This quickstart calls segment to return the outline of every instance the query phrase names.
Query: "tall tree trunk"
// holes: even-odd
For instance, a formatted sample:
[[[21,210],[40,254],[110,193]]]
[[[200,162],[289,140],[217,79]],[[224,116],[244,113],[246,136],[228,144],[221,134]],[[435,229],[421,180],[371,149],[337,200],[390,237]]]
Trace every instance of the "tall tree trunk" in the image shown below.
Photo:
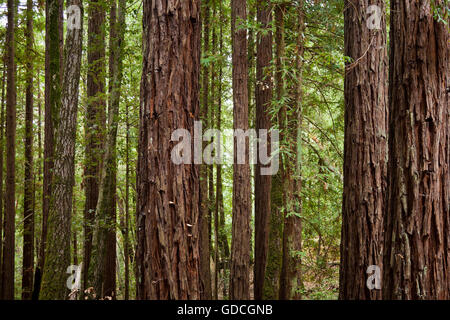
[[[288,222],[288,216],[291,212],[291,205],[293,189],[292,171],[290,155],[286,153],[281,154],[283,159],[280,173],[282,193],[282,205],[279,209],[282,216],[282,244],[281,261],[280,278],[278,298],[283,300],[287,299],[286,294],[288,282],[288,277],[287,262],[290,249],[288,240],[291,235]],[[276,92],[278,104],[280,103],[288,93],[286,89],[286,84],[284,75],[286,55],[285,48],[285,21],[287,18],[287,3],[281,3],[275,6],[276,42],[276,71],[275,75],[276,81]],[[288,112],[286,104],[282,104],[279,108],[278,116],[279,128],[281,132],[281,138],[282,148],[287,150],[291,145],[289,140],[290,136],[290,129],[288,126]]]
[[[295,84],[293,96],[295,102],[293,106],[294,110],[291,110],[288,117],[289,123],[297,125],[293,129],[287,131],[288,137],[287,142],[288,148],[295,157],[286,163],[286,169],[285,178],[288,183],[288,188],[285,189],[285,197],[284,204],[286,212],[284,220],[283,241],[283,252],[279,298],[282,300],[299,300],[301,297],[300,291],[301,287],[301,262],[300,255],[302,243],[302,222],[300,217],[302,208],[301,201],[301,135],[302,113],[302,101],[303,97],[302,88],[303,79],[302,74],[303,69],[304,35],[305,24],[304,19],[304,2],[300,0],[297,9],[297,24],[298,26],[296,43],[297,47],[295,61],[297,78],[292,80]]]
[[[38,150],[38,165],[37,174],[39,181],[42,181],[42,149],[43,151],[42,144],[42,111],[41,94],[40,69],[38,69],[37,74],[37,86],[38,90],[37,94],[38,102],[38,126],[37,130]],[[38,244],[36,244],[36,247],[38,247]],[[39,243],[39,241],[36,242]]]
[[[68,28],[64,58],[64,71],[61,98],[60,104],[58,128],[55,143],[55,149],[54,166],[52,180],[52,190],[48,220],[48,241],[46,247],[46,254],[40,298],[45,300],[56,299],[62,300],[67,298],[68,291],[66,287],[67,276],[66,271],[71,262],[70,256],[72,203],[73,191],[75,176],[75,168],[74,164],[79,84],[82,47],[82,28],[83,12],[81,0],[68,0],[68,6],[77,5],[81,10],[80,27]]]
[[[108,115],[108,132],[102,177],[96,214],[97,221],[94,245],[94,272],[95,284],[94,288],[98,298],[110,297],[116,299],[116,280],[115,276],[116,272],[116,195],[117,175],[116,145],[119,116],[119,111],[120,93],[122,77],[122,63],[124,42],[125,14],[125,4],[123,0],[119,4],[119,9],[117,10],[116,0],[112,0],[110,11],[110,58],[109,63],[110,80],[109,91],[110,95]]]
[[[254,117],[255,113],[254,106],[255,97],[252,90],[255,90],[256,70],[256,48],[257,44],[255,40],[255,32],[253,27],[248,30],[248,43],[247,45],[248,49],[247,53],[248,65],[248,79],[247,84],[249,116],[249,127],[254,129],[255,125],[255,121]],[[247,13],[248,11],[247,20],[249,25],[254,25],[257,14],[257,5],[253,1],[249,1],[247,7]]]
[[[257,20],[261,27],[265,32],[261,31],[257,33],[256,83],[256,129],[259,139],[263,139],[258,142],[258,150],[266,146],[269,153],[270,149],[270,136],[260,136],[259,130],[270,130],[271,126],[271,121],[269,113],[271,107],[273,86],[270,68],[272,57],[272,34],[270,27],[272,20],[272,10],[270,1],[258,1],[257,8]],[[254,278],[254,296],[255,300],[261,300],[263,297],[263,290],[268,250],[270,211],[271,213],[270,193],[272,182],[272,175],[262,175],[261,170],[265,165],[258,162],[255,168],[255,255]]]
[[[384,195],[386,187],[387,149],[387,65],[385,8],[384,1],[361,1],[351,4],[347,0],[345,14],[345,55],[351,58],[352,62],[346,65],[345,82],[345,131],[344,154],[344,183],[342,217],[340,278],[339,299],[375,300],[381,298],[380,290],[370,290],[366,284],[368,266],[375,265],[382,269]],[[365,19],[359,17],[367,17],[368,6],[373,4],[379,6],[382,12],[380,29],[369,29]]]
[[[210,235],[209,226],[210,224],[208,190],[208,174],[209,172],[207,164],[200,164],[200,195],[199,199],[200,211],[200,216],[199,218],[201,231],[200,232],[200,266],[201,270],[200,274],[201,286],[201,299],[211,299],[211,283],[210,260]],[[208,110],[209,88],[209,66],[208,64],[203,67],[202,76],[202,91],[203,95],[202,99],[203,104],[201,110],[201,120],[205,127],[208,127]],[[210,1],[206,0],[204,3],[204,17],[202,18],[203,30],[203,56],[205,57],[209,56],[209,35],[210,31],[209,27],[210,19]],[[203,142],[203,148],[206,147],[206,142]]]
[[[124,300],[129,300],[129,285],[130,281],[129,272],[129,264],[130,260],[129,255],[130,250],[129,235],[129,200],[130,202],[129,193],[129,177],[130,173],[129,162],[129,155],[130,141],[129,132],[130,128],[129,117],[129,106],[127,102],[126,104],[126,165],[125,190],[125,222],[124,247],[125,269],[125,285]]]
[[[450,299],[450,170],[450,112],[449,95],[450,55],[448,26],[435,20],[430,1],[421,0],[413,3],[403,0],[392,0],[391,5],[391,30],[389,112],[389,144],[390,156],[388,170],[388,190],[387,211],[385,221],[385,239],[383,283],[383,299],[443,299]],[[445,1],[434,1],[435,6],[445,6]]]
[[[245,143],[245,164],[237,164],[237,138],[234,142],[233,198],[232,221],[232,241],[231,258],[230,281],[230,298],[238,300],[246,299],[250,299],[250,283],[249,279],[250,267],[250,251],[251,231],[250,227],[251,213],[251,193],[250,172],[248,140]],[[233,94],[233,125],[235,130],[239,129],[247,131],[249,127],[248,120],[248,88],[247,84],[248,78],[247,37],[247,31],[244,26],[247,17],[245,0],[231,0],[232,14],[232,18],[231,29],[232,34]]]
[[[24,213],[23,250],[22,283],[22,300],[28,300],[31,298],[33,287],[34,251],[34,210],[33,206],[34,200],[33,156],[33,43],[34,39],[33,32],[33,4],[32,0],[27,0],[27,6],[26,17],[27,21],[26,32],[26,55],[27,59],[26,66],[26,90],[25,123],[25,156],[24,201]]]
[[[42,128],[41,124],[42,120],[41,96],[40,75],[40,70],[37,71],[38,105],[38,127],[37,131],[38,147],[38,162],[37,177],[39,181],[42,181],[42,170],[43,166],[42,155],[43,148],[42,147]],[[41,277],[41,269],[40,262],[42,257],[43,259],[43,254],[41,254],[44,250],[41,245],[42,240],[44,235],[41,229],[41,235],[36,235],[35,244],[36,242],[37,261],[35,269],[32,295],[31,300],[37,300],[39,295]],[[44,217],[41,214],[42,223],[41,225],[43,226]]]
[[[46,0],[45,10],[46,12],[45,37],[45,103],[44,146],[43,186],[42,201],[42,222],[39,255],[35,273],[33,299],[38,299],[40,293],[41,283],[45,262],[48,225],[48,219],[50,204],[52,181],[52,177],[54,162],[55,136],[58,122],[57,119],[59,111],[60,100],[62,55],[62,15],[61,0]]]
[[[211,169],[210,174],[209,198],[210,202],[209,209],[210,221],[214,214],[214,250],[211,254],[214,260],[214,274],[212,275],[214,283],[214,289],[211,299],[218,300],[218,279],[217,275],[218,255],[218,215],[216,209],[216,203],[215,196],[216,196],[213,183],[214,177],[214,173]],[[217,99],[218,99],[216,87],[217,71],[217,64],[215,59],[211,66],[211,98],[212,104],[210,122],[210,128],[216,128],[218,122],[215,122],[214,115],[217,112],[215,108]],[[217,4],[213,0],[212,34],[212,44],[211,55],[216,57],[217,53]],[[210,240],[211,248],[213,243],[212,237]],[[212,223],[209,228],[212,232]],[[217,163],[216,165],[216,171],[217,169]]]
[[[3,173],[4,169],[4,141],[5,117],[5,109],[4,111],[5,103],[5,96],[6,74],[6,59],[7,55],[5,50],[3,57],[3,66],[2,87],[0,117],[0,300],[2,297],[2,274],[3,240],[3,202],[4,196],[3,181],[4,177]]]
[[[15,83],[16,67],[14,59],[15,55],[15,20],[16,8],[14,0],[8,0],[7,5],[8,10],[7,17],[8,19],[6,41],[7,59],[7,90],[6,113],[6,168],[5,191],[5,210],[4,233],[4,242],[2,262],[2,286],[0,291],[2,295],[1,299],[10,300],[14,300],[14,285],[15,231],[15,146],[16,124],[16,90]]]
[[[95,227],[95,212],[97,208],[102,167],[102,162],[104,147],[106,118],[105,107],[106,103],[105,98],[105,43],[105,7],[102,0],[95,0],[88,3],[88,48],[87,95],[88,99],[87,112],[85,123],[85,157],[84,180],[85,197],[84,216],[84,245],[83,260],[84,264],[83,283],[83,289],[94,286],[94,268],[90,267],[92,257],[93,235]]]
[[[303,67],[305,44],[305,37],[304,35],[306,26],[305,17],[305,1],[301,1],[298,6],[297,12],[298,26],[296,58],[296,63],[297,81],[296,85],[295,98],[297,110],[294,114],[297,119],[296,142],[292,145],[297,147],[295,151],[296,157],[296,161],[294,185],[294,212],[298,215],[291,217],[290,222],[292,225],[292,234],[295,239],[292,244],[292,248],[295,253],[291,257],[290,262],[291,285],[294,290],[290,290],[292,300],[298,300],[302,299],[301,290],[303,286],[302,277],[302,262],[300,254],[302,250],[302,206],[302,146],[303,100]]]
[[[286,182],[288,177],[285,176],[284,163],[285,154],[281,155],[279,170],[273,178],[271,188],[270,199],[271,209],[269,236],[269,244],[263,295],[264,299],[278,299],[279,297],[283,251],[283,208],[285,205],[285,192],[289,192],[286,188]],[[284,31],[284,17],[286,9],[286,3],[279,3],[274,6],[275,10],[275,44],[276,48],[275,61],[275,70],[276,98],[278,102],[284,97],[285,91],[285,86],[283,74],[283,59],[285,54]],[[285,140],[286,132],[286,106],[282,105],[279,109],[278,114],[278,127],[280,131],[280,141],[284,148],[286,144]]]
[[[200,1],[196,0],[175,2],[166,0],[144,1],[144,14],[143,18],[144,30],[143,42],[144,46],[141,92],[140,131],[137,183],[138,204],[137,210],[138,246],[137,258],[138,278],[138,299],[197,299],[201,298],[199,238],[200,233],[199,218],[199,171],[197,165],[188,164],[176,165],[171,159],[171,134],[176,129],[185,128],[193,137],[194,129],[194,121],[199,117],[199,101],[198,97],[200,62]]]

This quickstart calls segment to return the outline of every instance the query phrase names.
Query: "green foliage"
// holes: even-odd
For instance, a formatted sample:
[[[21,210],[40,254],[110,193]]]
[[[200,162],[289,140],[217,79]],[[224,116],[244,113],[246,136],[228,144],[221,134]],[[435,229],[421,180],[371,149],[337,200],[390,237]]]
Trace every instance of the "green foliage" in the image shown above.
[[[344,0],[305,1],[306,24],[302,79],[303,85],[302,121],[300,141],[285,141],[281,144],[280,153],[285,164],[292,164],[297,160],[290,144],[300,144],[302,155],[301,171],[302,181],[302,213],[291,210],[286,214],[301,216],[303,223],[303,242],[302,251],[293,253],[302,259],[303,288],[299,288],[306,299],[333,299],[337,297],[338,270],[340,234],[344,122],[344,106],[343,87],[344,65],[349,59],[343,55],[344,35],[343,18]],[[117,145],[117,200],[119,208],[116,225],[121,226],[122,215],[120,205],[125,200],[125,179],[126,157],[128,151],[130,172],[130,240],[133,251],[136,245],[135,215],[136,199],[136,161],[138,153],[140,88],[142,64],[142,2],[127,2],[125,46],[124,50],[122,91],[120,103]],[[216,4],[216,15],[210,14],[210,32],[215,29],[217,33],[216,47],[202,54],[201,65],[211,68],[216,74],[214,85],[217,91],[221,85],[222,130],[233,128],[233,109],[231,83],[232,72],[231,57],[230,3],[213,0],[209,5]],[[35,187],[35,235],[37,246],[40,237],[42,218],[42,163],[44,114],[44,40],[45,16],[41,7],[35,15],[34,27],[35,33],[34,57],[35,71],[34,157]],[[297,1],[278,1],[286,4],[285,27],[285,55],[282,59],[282,77],[284,81],[286,94],[279,99],[273,99],[270,112],[272,119],[276,122],[280,109],[285,106],[289,121],[284,134],[290,133],[297,128],[297,119],[292,119],[298,105],[293,96],[298,76],[295,64],[297,48]],[[80,88],[80,100],[76,146],[76,168],[74,194],[74,214],[72,220],[72,232],[77,236],[77,247],[72,249],[72,254],[77,253],[78,263],[82,261],[84,193],[83,177],[85,142],[86,93],[87,51],[87,41],[84,41]],[[24,148],[23,144],[24,134],[25,82],[24,23],[20,23],[16,32],[17,50],[16,61],[18,66],[17,85],[17,129],[16,184],[17,212],[23,212]],[[231,245],[233,166],[223,164],[222,169],[225,218],[224,234]],[[23,223],[21,214],[16,214],[16,297],[20,298]],[[124,262],[123,251],[124,239],[121,232],[117,232],[118,260],[117,295],[120,300],[124,294]],[[448,0],[444,0],[440,6],[433,5],[436,20],[448,23]],[[266,33],[253,17],[240,25],[254,35],[260,32]],[[210,95],[209,107],[213,110],[215,128],[218,114],[219,96]],[[130,267],[131,299],[135,291],[134,259]],[[126,142],[126,119],[130,124],[129,134],[130,144],[127,151]],[[221,276],[221,283],[226,286],[230,271],[226,270]],[[219,53],[219,32],[221,28],[223,37],[223,53]],[[4,27],[0,31],[0,46],[4,46]],[[254,11],[257,0],[247,2],[250,10]],[[255,82],[252,69],[250,79],[253,94]],[[19,11],[19,22],[24,20],[24,11]],[[39,131],[41,135],[41,145],[37,144]],[[296,207],[289,203],[285,211]],[[42,109],[39,121],[38,103]],[[89,35],[85,27],[84,40]],[[233,145],[225,145],[229,151]],[[219,78],[219,67],[223,72]],[[87,24],[87,14],[83,23]],[[37,77],[41,83],[37,87]],[[104,99],[109,98],[105,92]]]

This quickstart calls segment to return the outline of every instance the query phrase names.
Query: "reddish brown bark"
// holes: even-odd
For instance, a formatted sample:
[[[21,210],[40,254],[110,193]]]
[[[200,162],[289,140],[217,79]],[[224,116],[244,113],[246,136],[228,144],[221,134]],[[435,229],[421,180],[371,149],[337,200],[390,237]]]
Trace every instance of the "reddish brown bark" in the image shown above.
[[[256,100],[256,130],[258,135],[261,129],[269,130],[271,126],[271,122],[269,111],[271,107],[272,95],[272,74],[270,71],[270,66],[272,58],[272,33],[270,30],[270,26],[272,19],[272,12],[270,1],[258,1],[257,8],[257,20],[261,28],[268,29],[266,34],[261,31],[257,33],[257,43],[256,48],[257,52],[256,63],[256,86],[255,90]],[[254,297],[257,301],[263,298],[263,289],[268,250],[270,213],[271,209],[270,194],[272,179],[271,175],[261,175],[261,167],[265,166],[258,162],[255,168],[255,255],[254,278]],[[268,143],[271,137],[259,137],[264,139],[264,143]],[[262,142],[259,142],[258,151],[262,146]],[[267,150],[270,150],[270,144],[267,144]]]
[[[383,299],[450,299],[450,170],[450,111],[449,96],[450,54],[448,26],[434,19],[430,1],[421,0],[412,2],[404,0],[391,0],[390,77],[389,108],[390,112],[389,125],[389,151],[390,149],[387,211],[385,222],[385,239],[383,285]],[[438,6],[443,6],[445,1],[433,1]]]
[[[27,300],[31,298],[33,286],[34,250],[34,210],[33,206],[34,200],[33,155],[33,53],[33,5],[32,0],[27,0],[26,52],[27,59],[26,66],[26,95],[25,118],[25,161],[24,184],[24,216],[23,223],[24,227],[23,236],[23,253],[22,276],[22,299]]]
[[[3,181],[4,177],[3,172],[5,155],[3,151],[4,151],[4,140],[5,118],[5,96],[6,74],[6,51],[3,56],[3,64],[2,89],[0,116],[0,299],[2,295],[1,291],[2,285],[2,271],[3,233],[3,202],[4,196]]]
[[[200,230],[199,221],[199,173],[198,166],[190,164],[175,165],[171,159],[171,151],[174,144],[171,140],[171,134],[176,129],[183,128],[189,131],[192,137],[194,132],[194,121],[198,119],[199,113],[200,31],[200,1],[196,0],[174,2],[167,0],[146,1],[144,3],[143,69],[141,87],[140,132],[137,181],[138,191],[137,217],[138,239],[137,262],[137,299],[199,299],[201,294],[199,239]]]
[[[14,0],[8,0],[7,5],[8,10],[7,15],[8,21],[6,38],[7,62],[7,83],[6,118],[6,168],[5,191],[5,207],[4,230],[4,245],[3,249],[1,283],[2,287],[0,289],[1,299],[10,300],[14,300],[14,278],[15,236],[15,146],[16,124],[16,86],[15,82],[16,70],[16,66],[14,61],[15,51],[15,19],[16,9]]]
[[[251,211],[251,194],[250,173],[248,140],[245,144],[245,164],[237,164],[237,139],[235,139],[234,150],[233,191],[232,230],[231,267],[230,272],[230,299],[250,299],[250,284],[249,280],[250,264],[250,251],[251,231],[250,227]],[[233,94],[233,125],[235,130],[239,129],[247,131],[249,127],[248,118],[248,85],[247,31],[243,25],[247,19],[246,6],[246,0],[232,0],[231,4],[232,8],[232,34]]]
[[[353,60],[346,66],[345,83],[345,104],[344,183],[342,218],[340,280],[340,299],[380,299],[381,295],[380,290],[369,290],[366,284],[368,266],[375,265],[382,268],[384,196],[386,185],[387,137],[387,71],[385,6],[383,1],[353,1],[353,3],[347,2],[345,13],[345,54]],[[366,14],[368,7],[373,4],[378,5],[381,9],[381,30],[369,29],[366,22],[370,16]]]

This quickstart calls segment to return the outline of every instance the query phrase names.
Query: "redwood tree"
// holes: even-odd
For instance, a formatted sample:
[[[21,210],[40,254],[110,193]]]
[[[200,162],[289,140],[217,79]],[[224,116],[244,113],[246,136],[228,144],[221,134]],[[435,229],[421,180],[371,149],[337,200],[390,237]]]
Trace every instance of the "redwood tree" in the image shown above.
[[[340,299],[377,299],[381,298],[379,290],[369,290],[366,284],[367,278],[366,269],[372,265],[382,267],[384,197],[386,183],[387,135],[387,63],[385,10],[384,1],[364,1],[347,1],[345,13],[345,55],[352,59],[346,66],[345,81],[345,131],[344,154],[344,182],[342,218],[340,278]],[[373,3],[381,8],[380,28],[369,29],[370,25],[367,9]]]
[[[23,251],[22,278],[22,299],[26,300],[31,298],[33,286],[34,250],[34,189],[33,166],[33,53],[33,4],[32,0],[27,0],[26,23],[26,94],[25,117],[25,162],[24,185],[24,212]]]
[[[193,138],[194,121],[198,119],[199,113],[200,31],[200,0],[179,1],[159,0],[150,1],[146,0],[144,4],[143,27],[143,69],[141,87],[139,156],[138,160],[137,185],[138,202],[137,207],[138,246],[137,251],[137,299],[199,299],[201,287],[199,279],[200,267],[199,240],[199,173],[198,166],[191,164],[176,165],[171,158],[171,152],[174,144],[171,140],[172,132],[177,129],[187,129]]]
[[[4,54],[3,68],[1,95],[0,123],[0,299],[2,296],[2,271],[3,233],[3,208],[4,190],[3,186],[4,174],[3,165],[5,156],[4,152],[4,140],[5,118],[5,96],[6,74],[6,54]]]
[[[250,295],[250,282],[249,278],[250,268],[250,251],[251,231],[250,227],[251,213],[251,191],[250,176],[249,153],[248,142],[245,143],[246,148],[244,158],[246,164],[237,164],[237,140],[234,144],[233,196],[232,213],[232,239],[231,258],[230,281],[230,299],[249,299]],[[247,131],[249,127],[248,118],[248,86],[247,31],[244,24],[247,18],[246,7],[246,0],[231,0],[232,17],[232,59],[233,69],[232,73],[233,91],[233,126],[236,131],[238,129]]]
[[[272,74],[270,71],[270,66],[272,58],[272,33],[270,29],[270,25],[272,20],[272,11],[270,1],[257,1],[257,20],[263,30],[257,33],[256,50],[257,50],[256,65],[256,128],[258,136],[259,130],[264,129],[269,130],[271,126],[271,122],[269,111],[271,107],[272,95]],[[269,232],[269,225],[271,209],[270,194],[272,179],[271,175],[261,175],[261,168],[265,166],[261,163],[257,163],[255,169],[255,255],[254,278],[254,298],[258,300],[263,298],[263,289],[268,250]],[[264,140],[258,143],[258,150],[262,147],[264,143],[269,141],[269,137],[258,137]],[[270,145],[267,145],[267,150],[270,150]]]
[[[389,144],[390,156],[388,170],[387,212],[385,222],[385,239],[383,285],[383,299],[450,299],[450,158],[450,111],[449,96],[450,54],[448,26],[434,19],[434,13],[430,1],[391,0],[391,9],[389,119]],[[434,1],[434,5],[443,7],[447,1]]]
[[[7,64],[7,85],[6,118],[6,168],[5,191],[5,207],[4,230],[4,243],[2,260],[0,298],[8,300],[14,299],[14,282],[15,234],[15,147],[16,125],[16,85],[15,80],[16,68],[14,60],[15,52],[15,11],[16,9],[14,0],[8,0],[7,5],[8,10],[7,15],[7,32],[6,36]]]

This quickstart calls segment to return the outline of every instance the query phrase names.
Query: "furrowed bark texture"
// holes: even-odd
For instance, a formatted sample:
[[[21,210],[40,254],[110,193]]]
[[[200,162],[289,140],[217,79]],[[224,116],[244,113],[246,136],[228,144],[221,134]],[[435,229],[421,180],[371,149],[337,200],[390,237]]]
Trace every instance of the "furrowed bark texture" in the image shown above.
[[[140,130],[138,168],[138,197],[137,218],[138,238],[137,265],[138,299],[199,299],[201,287],[199,278],[200,268],[199,237],[200,232],[199,217],[199,173],[198,166],[190,164],[175,165],[171,158],[171,151],[174,145],[171,141],[171,135],[174,130],[183,128],[189,131],[192,137],[194,132],[194,121],[198,119],[199,113],[200,31],[200,1],[144,0],[144,35],[143,73],[141,85]]]
[[[248,140],[245,144],[245,164],[237,164],[237,138],[234,142],[233,198],[232,219],[232,239],[231,258],[230,281],[230,299],[241,300],[250,298],[250,282],[249,278],[250,266],[250,251],[251,231],[250,227],[251,213],[251,194],[250,173]],[[247,131],[249,126],[248,121],[248,88],[247,31],[243,25],[247,18],[245,0],[231,0],[232,12],[232,58],[233,70],[232,75],[233,81],[233,125],[235,130],[239,129]]]
[[[45,10],[46,10],[45,63],[45,116],[44,133],[44,153],[42,207],[42,223],[39,256],[35,275],[36,289],[32,294],[36,300],[39,294],[42,272],[45,262],[45,251],[47,235],[47,226],[51,193],[51,185],[53,165],[54,143],[57,125],[58,105],[54,103],[56,95],[59,101],[60,92],[56,94],[56,89],[60,90],[62,71],[62,45],[63,41],[62,36],[62,4],[61,0],[57,0],[56,2],[46,1]],[[55,87],[56,83],[59,86]]]
[[[390,110],[389,124],[390,128],[389,139],[390,158],[389,162],[388,203],[385,230],[384,271],[383,276],[383,299],[450,299],[450,167],[450,107],[449,100],[450,54],[448,26],[434,20],[430,1],[419,1],[393,0],[391,4],[391,51],[389,106]],[[445,1],[433,1],[438,6],[443,6]]]
[[[52,189],[48,220],[48,239],[46,249],[46,256],[40,298],[46,300],[64,300],[68,298],[68,290],[66,286],[67,275],[66,270],[71,264],[71,222],[73,199],[73,189],[75,178],[75,148],[77,117],[79,87],[82,47],[82,17],[78,28],[68,29],[66,36],[66,45],[64,55],[64,69],[62,86],[61,105],[59,112],[59,120],[55,145],[55,151],[54,166],[52,178]],[[78,5],[81,10],[81,18],[83,14],[82,2],[78,0],[69,0],[68,5]]]
[[[255,255],[254,278],[254,297],[257,301],[263,298],[263,290],[268,251],[269,235],[269,225],[271,209],[270,194],[272,179],[271,175],[261,175],[261,168],[265,165],[258,162],[255,168]],[[259,130],[264,129],[269,130],[271,126],[271,121],[269,113],[271,106],[273,86],[272,81],[272,74],[270,70],[270,66],[272,58],[272,33],[270,30],[266,33],[260,32],[257,35],[257,43],[256,48],[257,52],[256,63],[256,86],[255,90],[256,100],[256,131],[259,136]],[[270,1],[258,1],[257,8],[257,21],[261,24],[261,28],[269,29],[272,20],[272,12]],[[267,150],[270,150],[270,136],[267,134],[267,138],[258,136],[264,141],[259,143],[258,150],[267,142]]]
[[[94,268],[90,267],[92,256],[92,252],[93,234],[95,226],[95,212],[97,207],[102,167],[102,160],[104,152],[105,140],[106,113],[105,86],[106,69],[105,64],[105,7],[101,0],[95,0],[89,3],[88,10],[88,50],[87,94],[88,100],[85,130],[85,157],[84,180],[85,197],[84,218],[84,271],[83,288],[85,289],[93,286],[94,278]]]
[[[353,60],[346,65],[345,82],[345,131],[344,154],[344,183],[342,217],[340,277],[340,299],[374,300],[382,298],[380,290],[369,290],[366,284],[367,278],[366,269],[373,264],[382,268],[383,239],[383,221],[386,184],[387,156],[387,71],[386,26],[384,1],[346,1],[345,20],[345,54]],[[373,4],[379,6],[382,11],[380,29],[369,29],[367,25],[367,8]]]

